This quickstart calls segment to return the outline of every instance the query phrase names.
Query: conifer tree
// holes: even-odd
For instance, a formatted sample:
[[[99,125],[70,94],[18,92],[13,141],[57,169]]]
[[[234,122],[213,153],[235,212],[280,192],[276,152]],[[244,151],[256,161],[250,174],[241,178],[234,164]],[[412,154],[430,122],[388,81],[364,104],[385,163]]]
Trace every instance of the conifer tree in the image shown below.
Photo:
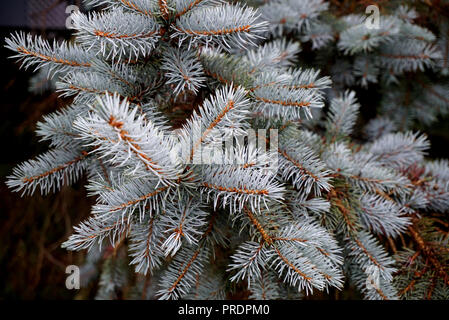
[[[330,4],[320,0],[250,1],[246,3],[209,0],[85,0],[92,12],[73,14],[75,33],[73,42],[51,43],[39,36],[17,33],[5,41],[25,68],[32,67],[46,73],[62,96],[73,97],[71,105],[45,117],[38,123],[36,132],[52,149],[16,167],[6,184],[23,195],[54,192],[87,176],[89,195],[96,198],[90,217],[75,228],[63,248],[88,251],[82,271],[83,284],[93,280],[87,276],[98,273],[98,299],[115,299],[120,291],[128,298],[167,299],[225,299],[247,289],[249,299],[298,299],[318,291],[343,290],[352,284],[365,299],[449,298],[447,218],[443,215],[449,210],[449,163],[445,160],[425,159],[430,144],[425,134],[409,131],[397,132],[397,127],[386,128],[380,121],[368,124],[364,140],[353,135],[361,107],[355,92],[342,85],[342,74],[327,76],[298,62],[301,43],[288,34],[295,33],[301,41],[312,41],[314,48],[325,48],[334,40],[333,30],[341,30],[337,46],[344,56],[381,61],[371,68],[394,68],[394,77],[428,67],[441,52],[422,43],[435,41],[429,32],[411,23],[401,15],[413,15],[403,7],[383,20],[380,30],[372,31],[366,42],[360,16],[340,17],[338,29],[323,18]],[[389,46],[399,38],[412,34],[425,40],[410,39],[416,54],[430,56],[422,61],[382,60],[382,53],[396,56],[403,46]],[[370,73],[367,82],[378,76]],[[327,113],[320,112],[327,105]]]
[[[419,125],[429,126],[443,116],[447,116],[449,110],[448,47],[449,34],[448,21],[449,3],[445,1],[381,1],[377,7],[379,16],[373,11],[365,11],[368,5],[366,1],[333,1],[331,6],[327,1],[320,0],[306,1],[263,1],[254,0],[248,1],[262,12],[262,17],[270,22],[270,30],[273,37],[286,37],[293,38],[310,47],[314,52],[312,65],[332,75],[334,87],[340,90],[361,87],[366,94],[368,89],[374,90],[381,98],[378,107],[379,118],[373,125],[381,125],[396,128],[396,130],[409,130]],[[373,0],[370,5],[377,4]]]

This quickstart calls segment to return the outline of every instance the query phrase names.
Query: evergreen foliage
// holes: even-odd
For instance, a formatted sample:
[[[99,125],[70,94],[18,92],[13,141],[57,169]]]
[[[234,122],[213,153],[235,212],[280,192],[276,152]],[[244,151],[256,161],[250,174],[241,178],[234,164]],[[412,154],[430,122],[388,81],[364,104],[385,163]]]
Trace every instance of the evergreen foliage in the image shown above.
[[[51,145],[49,151],[16,167],[7,183],[10,188],[23,194],[54,192],[86,175],[89,194],[96,199],[90,218],[78,225],[63,246],[69,250],[89,250],[83,270],[99,270],[98,299],[113,299],[129,285],[128,298],[183,299],[224,299],[246,289],[251,299],[298,299],[319,291],[344,290],[345,285],[354,285],[365,299],[449,298],[447,217],[449,206],[449,162],[425,158],[430,145],[426,135],[409,129],[413,120],[430,121],[448,109],[444,79],[447,67],[441,60],[447,40],[414,23],[418,12],[402,5],[382,16],[379,29],[367,29],[362,13],[332,17],[328,1],[285,0],[234,2],[203,0],[85,0],[92,11],[73,15],[75,34],[73,42],[50,43],[40,37],[17,33],[5,41],[25,68],[33,67],[51,77],[62,96],[73,97],[73,104],[39,121],[37,134]],[[354,90],[346,90],[352,85],[369,86],[378,83],[385,96],[379,117],[367,124],[365,140],[354,137],[361,106]],[[336,66],[327,77],[318,62],[313,68],[297,62],[302,42],[310,42],[319,62]],[[410,72],[424,88],[411,93],[417,95],[408,106],[394,103],[410,90]],[[176,120],[176,105],[189,106],[192,113]],[[433,83],[426,71],[442,75]],[[133,278],[131,270],[143,276]],[[328,104],[327,113],[320,112]]]

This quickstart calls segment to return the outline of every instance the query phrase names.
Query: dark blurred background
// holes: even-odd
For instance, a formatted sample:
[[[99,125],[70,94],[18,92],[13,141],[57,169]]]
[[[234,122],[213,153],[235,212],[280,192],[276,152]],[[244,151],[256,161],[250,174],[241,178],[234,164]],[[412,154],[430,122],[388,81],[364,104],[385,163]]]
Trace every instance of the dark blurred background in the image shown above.
[[[72,232],[72,228],[87,217],[93,202],[91,198],[87,198],[83,180],[70,187],[65,187],[58,193],[44,197],[38,195],[22,197],[18,194],[10,191],[5,184],[6,177],[11,174],[13,167],[22,162],[34,157],[48,149],[48,144],[39,142],[34,132],[37,122],[41,117],[62,107],[71,101],[58,98],[56,93],[49,92],[38,95],[29,92],[29,82],[32,72],[19,69],[19,64],[8,58],[12,53],[4,48],[4,38],[14,31],[22,30],[60,39],[70,37],[70,31],[64,27],[68,15],[64,10],[70,5],[79,5],[79,1],[41,0],[16,0],[0,3],[0,35],[1,39],[0,54],[1,67],[0,86],[0,117],[1,121],[0,132],[2,143],[0,162],[0,299],[58,299],[91,298],[94,291],[70,291],[65,288],[65,269],[67,265],[83,263],[83,253],[72,253],[60,248],[61,243],[65,241]],[[432,148],[429,156],[433,158],[449,158],[449,127],[447,119],[442,119],[439,123],[425,130],[432,143]],[[363,106],[362,115],[366,119],[375,115],[374,107],[379,100],[379,96],[368,91],[359,91],[358,97]]]

